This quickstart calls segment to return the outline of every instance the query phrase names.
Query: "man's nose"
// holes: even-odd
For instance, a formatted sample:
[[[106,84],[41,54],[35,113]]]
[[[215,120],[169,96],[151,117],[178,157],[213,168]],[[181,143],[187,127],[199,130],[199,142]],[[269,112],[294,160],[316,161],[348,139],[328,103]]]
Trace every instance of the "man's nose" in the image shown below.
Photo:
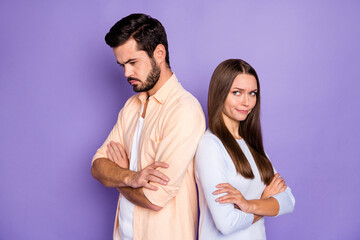
[[[124,74],[126,78],[128,78],[132,76],[133,72],[132,68],[129,66],[125,65],[124,68]]]

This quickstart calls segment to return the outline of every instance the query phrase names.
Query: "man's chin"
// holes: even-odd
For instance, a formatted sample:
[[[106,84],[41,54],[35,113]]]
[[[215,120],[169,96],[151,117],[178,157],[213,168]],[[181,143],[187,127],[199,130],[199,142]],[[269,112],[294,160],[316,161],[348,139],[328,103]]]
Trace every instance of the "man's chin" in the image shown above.
[[[142,86],[138,86],[134,85],[133,87],[133,91],[136,92],[146,92],[152,89],[154,86],[144,86],[146,87]]]
[[[133,89],[134,92],[146,92],[147,90],[148,89],[144,89],[134,86]]]

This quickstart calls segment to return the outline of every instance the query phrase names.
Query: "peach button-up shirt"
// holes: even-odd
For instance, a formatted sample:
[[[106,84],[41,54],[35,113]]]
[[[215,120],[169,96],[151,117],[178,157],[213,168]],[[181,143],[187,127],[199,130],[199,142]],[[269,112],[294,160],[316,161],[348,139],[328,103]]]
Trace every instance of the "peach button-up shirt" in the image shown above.
[[[171,179],[166,186],[153,183],[159,189],[155,191],[142,188],[146,197],[151,203],[164,208],[157,212],[135,205],[133,225],[133,240],[143,239],[158,240],[164,239],[169,240],[195,239],[197,231],[197,195],[194,174],[194,165],[193,160],[198,143],[205,130],[205,118],[201,106],[195,97],[184,89],[173,74],[169,80],[149,99],[140,139],[138,161],[138,170],[142,169],[156,161],[162,161],[170,164],[168,169],[158,168]],[[119,113],[117,122],[104,143],[97,151],[93,159],[106,158],[106,145],[111,141],[119,142],[125,149],[130,160],[134,133],[136,129],[141,109],[147,98],[147,94],[143,92],[130,97]],[[119,203],[123,197],[120,193],[114,228],[114,239],[120,239],[118,228]]]

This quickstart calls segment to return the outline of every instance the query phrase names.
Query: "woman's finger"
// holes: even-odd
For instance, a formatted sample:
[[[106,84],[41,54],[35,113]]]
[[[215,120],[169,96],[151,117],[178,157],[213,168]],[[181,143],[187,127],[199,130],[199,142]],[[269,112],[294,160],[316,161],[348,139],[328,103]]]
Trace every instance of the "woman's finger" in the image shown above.
[[[217,201],[222,204],[231,203],[235,203],[236,202],[236,198],[231,197],[224,199]]]
[[[275,181],[273,186],[276,188],[279,188],[279,184],[280,186],[284,180],[282,177],[278,177],[280,178],[276,179],[276,181]]]
[[[234,188],[231,184],[227,183],[221,183],[215,186],[218,188],[222,188],[227,187]]]
[[[280,175],[279,173],[278,173],[276,173],[273,178],[269,185],[273,185],[277,178],[278,179]]]
[[[287,187],[286,183],[280,190],[279,193],[285,191]]]
[[[232,194],[227,194],[225,195],[215,199],[215,201],[219,202],[233,197]]]
[[[223,193],[233,193],[237,191],[237,190],[232,188],[226,187],[219,189],[213,192],[214,195],[217,195]]]

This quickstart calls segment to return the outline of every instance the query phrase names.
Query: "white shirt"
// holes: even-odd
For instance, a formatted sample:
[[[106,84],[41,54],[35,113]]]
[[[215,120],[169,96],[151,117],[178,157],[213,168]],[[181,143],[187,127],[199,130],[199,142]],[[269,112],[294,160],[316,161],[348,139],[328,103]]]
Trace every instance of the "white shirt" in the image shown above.
[[[244,239],[248,240],[255,239],[266,239],[265,227],[263,218],[252,224],[254,218],[253,214],[246,213],[234,208],[234,204],[220,204],[214,200],[222,195],[213,195],[212,193],[217,189],[216,185],[222,183],[229,183],[234,187],[239,190],[246,199],[260,199],[265,186],[261,179],[258,169],[249,149],[243,139],[237,141],[249,162],[255,177],[252,179],[245,179],[242,175],[238,174],[231,158],[220,140],[208,130],[207,130],[199,143],[195,159],[195,175],[199,193],[200,216],[199,227],[199,240],[218,239]],[[278,200],[280,207],[279,215],[292,212],[294,208],[295,200],[289,187],[285,191],[273,196]]]
[[[135,205],[128,200],[127,200],[124,196],[120,202],[119,209],[119,232],[122,240],[132,240],[133,238],[133,225],[134,207]],[[141,117],[142,111],[141,109],[141,112],[139,120],[138,125],[133,138],[131,159],[130,160],[129,166],[129,170],[133,171],[137,171],[137,161],[139,150],[139,145],[142,127],[143,126],[144,118]]]

